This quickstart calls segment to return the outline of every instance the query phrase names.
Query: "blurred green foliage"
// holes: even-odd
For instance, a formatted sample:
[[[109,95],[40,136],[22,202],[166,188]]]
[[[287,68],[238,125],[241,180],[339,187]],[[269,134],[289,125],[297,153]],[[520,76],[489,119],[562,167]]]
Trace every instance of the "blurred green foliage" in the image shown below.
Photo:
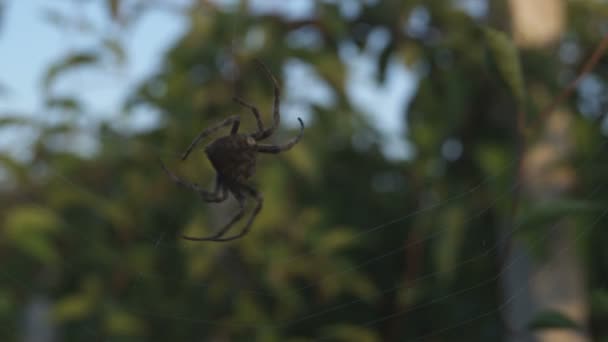
[[[521,103],[535,115],[561,87],[560,76],[574,74],[605,32],[608,4],[591,0],[569,1],[567,30],[559,45],[542,50],[517,50],[492,16],[474,17],[453,1],[317,1],[314,18],[291,18],[272,13],[250,13],[245,2],[223,7],[207,1],[196,2],[184,15],[188,27],[164,58],[156,73],[133,90],[123,105],[126,118],[142,108],[161,112],[159,127],[146,132],[124,133],[117,125],[103,124],[94,135],[101,146],[93,156],[79,156],[56,146],[81,129],[75,117],[87,110],[79,97],[54,92],[53,84],[74,69],[103,67],[102,61],[121,64],[128,60],[119,37],[103,36],[97,49],[71,52],[49,66],[42,80],[47,109],[75,115],[73,121],[56,127],[18,118],[1,118],[2,127],[30,125],[41,130],[30,161],[21,162],[4,155],[0,161],[8,182],[0,194],[1,237],[0,332],[3,341],[20,341],[26,305],[37,293],[52,297],[51,315],[61,341],[306,341],[316,338],[337,341],[412,341],[426,336],[435,341],[494,341],[511,334],[500,313],[504,301],[498,280],[502,260],[498,240],[499,230],[513,220],[513,233],[530,232],[532,242],[544,236],[550,223],[566,214],[580,226],[592,306],[591,333],[595,340],[607,339],[608,258],[606,220],[589,230],[607,198],[605,191],[594,191],[605,183],[606,165],[601,124],[608,100],[603,95],[603,110],[575,116],[577,192],[570,198],[537,206],[523,202],[518,218],[512,218],[517,151],[516,113]],[[332,104],[298,103],[311,109],[302,143],[280,156],[261,156],[254,184],[265,196],[264,208],[247,237],[231,243],[194,243],[179,239],[180,234],[207,235],[234,211],[234,206],[202,203],[195,194],[175,186],[158,167],[159,156],[178,174],[202,185],[212,184],[213,171],[201,154],[182,164],[177,157],[203,128],[234,113],[242,114],[242,131],[254,129],[253,117],[230,99],[236,95],[260,106],[268,123],[273,88],[252,61],[255,57],[265,62],[284,86],[287,65],[294,60],[309,65],[331,91]],[[383,137],[354,105],[347,88],[349,59],[375,45],[379,31],[388,37],[377,56],[369,56],[375,67],[374,82],[384,83],[391,63],[407,65],[417,76],[416,96],[402,116],[414,154],[408,161],[388,160],[381,151]],[[153,4],[107,0],[108,14],[119,27],[127,28]],[[567,319],[548,313],[533,324],[534,328],[566,325]],[[605,56],[592,73],[605,92],[608,68]],[[561,61],[559,50],[574,45],[581,55],[575,62]],[[575,112],[587,101],[581,89],[566,105]],[[445,155],[446,142],[451,140],[463,148],[454,160]],[[273,141],[281,141],[295,132],[284,126]],[[66,19],[58,13],[50,16],[55,25],[66,25]],[[292,92],[306,92],[306,84]]]

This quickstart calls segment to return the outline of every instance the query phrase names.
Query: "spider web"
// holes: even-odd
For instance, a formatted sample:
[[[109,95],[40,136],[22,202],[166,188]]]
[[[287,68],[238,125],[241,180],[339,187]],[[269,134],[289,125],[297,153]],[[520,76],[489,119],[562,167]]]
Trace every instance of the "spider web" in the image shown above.
[[[129,311],[136,315],[158,317],[165,319],[169,322],[213,326],[262,328],[266,325],[284,327],[293,326],[305,321],[322,317],[327,313],[352,309],[355,305],[375,298],[362,298],[360,299],[343,301],[328,308],[300,316],[296,318],[279,322],[263,323],[254,321],[233,322],[229,323],[209,317],[195,317],[177,312],[159,312],[145,307],[140,304],[127,304]],[[396,224],[414,216],[439,210],[452,202],[472,196],[486,185],[495,180],[498,175],[491,175],[466,191],[452,196],[440,202],[399,216],[374,226],[363,229],[355,236],[361,240],[370,234],[379,234],[385,230],[394,229]],[[474,285],[453,290],[446,294],[437,297],[404,310],[363,322],[361,326],[373,326],[385,320],[418,311],[424,308],[493,284],[510,268],[522,260],[516,259],[505,265],[495,276],[481,281]],[[322,277],[318,282],[311,283],[295,288],[297,292],[304,291],[322,282],[338,277],[347,276],[349,272],[361,268],[371,267],[417,244],[426,243],[440,235],[443,231],[436,231],[408,244],[387,251],[383,251],[359,264]],[[526,284],[522,284],[514,294],[504,299],[492,310],[477,312],[472,316],[459,320],[452,325],[439,328],[429,334],[419,336],[418,340],[422,340],[445,333],[464,325],[470,324],[487,316],[497,314],[526,289]],[[417,277],[409,283],[380,289],[374,297],[379,297],[400,290],[417,282],[438,276],[439,272],[432,272]],[[498,252],[502,246],[500,242],[496,242],[474,257],[459,262],[454,265],[455,271],[476,260]],[[131,286],[136,287],[162,280],[165,276],[161,274],[138,274],[137,279]],[[604,209],[601,213],[597,214],[591,224],[577,232],[575,239],[579,240],[595,228],[598,222],[608,213],[608,209]],[[164,236],[151,236],[146,240],[161,254],[165,249],[176,247],[162,242]],[[53,170],[54,176],[69,186],[86,193],[92,192],[85,187]],[[309,258],[317,252],[313,250],[290,259],[281,260],[287,264]],[[466,218],[466,222],[474,220],[494,206],[498,198],[495,198],[486,208]],[[249,289],[239,289],[257,296],[274,297],[274,293]],[[592,192],[586,195],[587,199],[592,199],[597,193],[605,188],[605,184],[600,184],[594,188]],[[540,244],[551,236],[551,228],[533,243]],[[25,280],[16,279],[4,273],[12,282],[20,283],[25,289],[30,289]],[[510,196],[520,184],[516,184],[505,190],[500,196]],[[509,237],[515,234],[520,227],[515,224],[508,232]],[[595,158],[591,157],[578,168],[587,167]],[[64,260],[64,267],[79,267]],[[98,331],[89,330],[91,337],[98,337]],[[71,229],[69,234],[81,234],[78,229]],[[201,290],[210,285],[200,283]],[[317,340],[330,339],[319,336]],[[87,240],[87,236],[82,236],[83,240]],[[603,152],[604,145],[598,153]],[[44,202],[38,205],[45,206]]]
[[[373,295],[365,298],[342,300],[326,308],[300,315],[295,318],[267,323],[254,320],[233,321],[229,323],[215,317],[198,316],[173,310],[160,311],[135,300],[123,303],[133,315],[144,317],[160,317],[168,324],[190,324],[195,325],[262,329],[267,326],[289,328],[314,319],[323,319],[325,314],[355,310],[357,305],[400,291],[415,283],[440,276],[440,270],[417,276],[407,283],[381,288]],[[505,175],[512,170],[515,162],[498,173],[487,177],[465,191],[453,194],[446,199],[411,211],[380,222],[376,225],[359,227],[354,239],[362,241],[375,234],[381,234],[391,229],[399,229],[398,224],[419,215],[428,215],[440,210],[452,203],[474,196],[486,187],[495,184],[498,178]],[[420,244],[427,244],[445,233],[443,228],[422,236],[415,240],[388,250],[379,251],[374,255],[357,264],[343,268],[330,274],[324,274],[318,281],[305,283],[294,288],[294,292],[305,292],[324,282],[347,276],[357,270],[371,268],[398,257],[408,250]],[[524,260],[516,259],[504,265],[498,273],[473,285],[455,289],[429,300],[403,310],[357,323],[360,325],[373,327],[389,319],[409,314],[462,295],[467,294],[485,287],[492,287],[512,267]],[[511,296],[504,298],[490,310],[479,311],[455,321],[452,325],[434,328],[432,333],[418,336],[415,340],[423,340],[450,332],[464,325],[471,324],[488,316],[498,314],[526,289],[526,284],[522,284]],[[146,242],[161,254],[171,252],[182,247],[166,241],[180,225],[176,223],[166,229],[164,233],[147,235]],[[521,184],[517,182],[505,189],[480,210],[464,218],[464,222],[471,222],[480,218],[500,201],[511,198]],[[457,271],[472,263],[495,253],[500,253],[504,247],[500,240],[483,249],[481,253],[455,264],[452,271]],[[76,189],[80,192],[98,197],[102,195],[86,187],[78,180],[66,176],[55,169],[51,169],[52,176],[67,186]],[[160,273],[153,274],[139,273],[131,285],[134,289],[143,288],[148,284],[163,281],[170,281],[170,276]],[[121,138],[125,146],[134,144],[147,150],[177,159],[179,153],[133,140],[129,137]],[[608,214],[608,208],[593,216],[594,220],[586,227],[577,232],[575,237],[578,241],[597,226],[598,222]],[[236,283],[239,292],[244,292],[257,296],[280,300],[273,291],[262,291],[245,287]],[[287,265],[305,260],[321,252],[314,249],[280,261]],[[3,276],[13,283],[17,283],[29,292],[33,294],[33,285],[29,285],[27,280],[16,278],[4,272]],[[548,229],[532,243],[537,245],[542,243],[550,237],[553,229]],[[589,193],[584,196],[591,201],[606,185],[599,184]],[[90,239],[74,226],[67,230],[72,234],[81,235],[82,242]],[[78,269],[78,264],[66,258],[61,261],[64,267]],[[515,235],[521,227],[515,224],[505,233],[509,237]],[[579,166],[581,170],[586,168],[596,159],[594,154],[584,163]],[[202,290],[214,286],[212,278],[208,283],[196,283]],[[90,337],[100,337],[100,331],[84,328]],[[315,340],[328,340],[332,337],[321,334]],[[101,137],[102,140],[117,139],[113,134],[111,137]],[[41,207],[50,208],[44,203],[38,203]],[[598,154],[605,150],[603,145]],[[205,244],[198,248],[207,248]],[[35,199],[31,198],[32,203],[36,203]]]
[[[212,317],[200,317],[178,312],[161,312],[146,307],[140,303],[126,305],[131,313],[146,317],[159,317],[175,323],[216,326],[231,328],[291,327],[312,319],[318,319],[329,313],[352,310],[354,306],[406,288],[418,282],[437,277],[441,272],[435,271],[418,276],[407,283],[379,289],[372,297],[341,301],[324,309],[301,315],[296,318],[272,323],[260,323],[255,320],[229,323]],[[359,323],[362,326],[374,326],[386,320],[415,312],[436,304],[495,284],[510,268],[515,267],[518,262],[526,262],[519,257],[505,264],[501,270],[493,276],[479,281],[474,285],[455,289],[427,301],[397,312]],[[485,186],[493,182],[500,174],[487,177],[466,191],[454,195],[440,202],[412,211],[376,225],[362,229],[355,235],[355,239],[363,239],[372,234],[381,234],[384,230],[395,229],[397,224],[417,215],[427,214],[441,209],[453,202],[473,196]],[[409,249],[418,244],[428,243],[442,234],[444,230],[438,230],[409,243],[387,251],[383,251],[359,264],[325,275],[318,281],[308,283],[295,288],[295,292],[303,292],[323,282],[339,277],[343,277],[356,270],[374,266]],[[511,296],[505,298],[491,310],[476,312],[471,316],[458,320],[452,325],[437,328],[431,333],[421,335],[414,340],[423,340],[452,331],[462,326],[467,325],[488,316],[498,314],[516,298],[526,290],[528,284],[521,284]],[[486,258],[494,253],[500,253],[504,245],[499,241],[490,245],[475,256],[460,261],[453,266],[454,272],[482,258]],[[469,222],[477,219],[504,197],[512,196],[514,192],[522,184],[516,183],[495,198],[483,209],[467,217],[464,221]],[[163,242],[165,236],[175,228],[171,227],[166,233],[159,236],[148,235],[147,242],[160,253],[168,249],[176,249],[175,245]],[[161,274],[147,274],[139,273],[131,286],[135,288],[167,279]],[[576,233],[574,240],[578,241],[591,231],[608,213],[608,207],[596,215],[590,224]],[[85,193],[92,192],[85,187],[53,170],[54,175],[67,185]],[[318,252],[314,249],[294,257],[280,261],[287,264],[309,258]],[[242,288],[238,292],[245,292],[258,296],[276,298],[274,292]],[[533,247],[546,241],[554,231],[552,226],[533,242]],[[585,196],[587,200],[591,200],[607,185],[601,183]],[[591,164],[597,155],[604,152],[605,142],[599,150],[578,168],[583,169]],[[515,235],[520,229],[520,225],[513,225],[507,233],[509,238]],[[213,283],[197,283],[201,290],[210,287]],[[314,340],[331,340],[331,338],[321,335]],[[91,337],[98,336],[98,331],[90,330]],[[80,234],[78,229],[73,229],[69,234]],[[26,286],[25,281],[11,279]],[[67,267],[78,267],[65,261]],[[504,169],[503,173],[511,169]],[[83,241],[88,238],[83,236]],[[564,253],[565,249],[558,252]]]

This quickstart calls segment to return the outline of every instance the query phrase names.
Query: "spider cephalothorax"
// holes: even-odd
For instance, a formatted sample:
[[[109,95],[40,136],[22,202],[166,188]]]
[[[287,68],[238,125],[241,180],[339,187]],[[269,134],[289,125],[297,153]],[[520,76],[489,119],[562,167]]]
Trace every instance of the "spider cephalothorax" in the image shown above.
[[[205,153],[215,169],[219,172],[220,169],[225,182],[229,182],[234,181],[238,183],[244,182],[255,173],[255,168],[257,152],[256,150],[257,142],[251,136],[244,134],[235,134],[219,138],[208,145],[205,149]]]
[[[256,61],[269,77],[273,84],[274,95],[273,110],[273,123],[269,128],[264,127],[259,110],[254,106],[238,98],[233,99],[238,103],[248,109],[256,119],[257,129],[254,133],[246,134],[239,134],[240,116],[231,116],[220,122],[203,130],[194,140],[182,156],[182,160],[186,160],[193,149],[206,137],[224,127],[231,126],[230,134],[216,139],[205,147],[205,152],[216,172],[216,183],[213,191],[209,192],[201,188],[198,184],[185,181],[168,170],[161,161],[162,168],[175,183],[197,192],[204,202],[221,202],[227,199],[228,192],[232,193],[239,205],[239,211],[225,226],[212,236],[199,238],[199,237],[182,236],[186,239],[200,241],[230,241],[241,237],[248,232],[254,219],[261,210],[263,202],[262,195],[254,188],[246,184],[247,179],[254,175],[257,153],[268,153],[275,154],[290,149],[301,139],[304,127],[302,120],[298,118],[300,125],[300,131],[298,135],[283,145],[260,144],[258,142],[271,136],[280,124],[280,90],[276,80],[265,65]],[[254,209],[243,229],[237,234],[228,237],[224,236],[236,222],[243,218],[245,209],[245,200],[248,196],[256,201]]]

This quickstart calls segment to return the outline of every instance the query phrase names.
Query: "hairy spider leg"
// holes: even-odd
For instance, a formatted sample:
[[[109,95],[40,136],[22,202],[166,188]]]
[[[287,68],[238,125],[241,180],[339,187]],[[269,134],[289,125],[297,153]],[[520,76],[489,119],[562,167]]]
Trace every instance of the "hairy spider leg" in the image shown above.
[[[275,77],[272,74],[266,65],[260,61],[256,59],[254,59],[257,65],[262,68],[272,83],[272,87],[274,95],[274,99],[272,105],[272,125],[265,129],[252,135],[255,140],[262,140],[267,138],[272,135],[277,128],[281,122],[281,116],[279,112],[280,103],[281,99],[281,90],[279,87],[279,83]]]
[[[257,144],[255,149],[259,152],[264,153],[276,154],[290,149],[299,142],[303,135],[304,125],[302,119],[298,118],[300,125],[300,130],[297,136],[293,138],[285,144],[279,145]]]
[[[225,201],[228,197],[228,193],[226,188],[222,182],[220,176],[216,176],[215,188],[214,188],[213,192],[209,192],[201,188],[198,184],[189,182],[182,179],[168,170],[162,161],[163,160],[159,160],[162,168],[172,181],[184,187],[194,191],[198,193],[201,198],[206,202],[218,203]]]
[[[257,107],[249,103],[238,97],[234,97],[233,100],[242,106],[248,108],[255,117],[258,129],[252,136],[255,140],[261,140],[269,137],[280,124],[280,115],[279,111],[280,103],[280,89],[277,81],[267,67],[263,63],[256,59],[255,61],[265,72],[273,83],[274,102],[273,103],[273,123],[270,127],[266,129],[261,118],[261,114]]]
[[[239,210],[236,215],[233,216],[232,219],[213,235],[206,237],[195,237],[184,235],[182,235],[182,238],[193,241],[217,241],[217,239],[222,237],[230,228],[244,216],[245,212],[244,213],[245,207],[245,199],[243,195],[237,192],[232,192],[237,201],[239,206]]]
[[[209,237],[199,238],[182,235],[184,239],[195,241],[207,241],[224,242],[237,239],[248,233],[256,216],[258,215],[262,208],[263,204],[263,197],[256,189],[244,184],[239,184],[234,188],[230,190],[239,203],[239,211],[231,220],[231,221],[215,234]],[[229,237],[223,237],[235,223],[239,221],[244,215],[246,196],[241,191],[241,190],[245,191],[249,196],[255,199],[257,203],[245,226],[243,228],[240,233]]]
[[[239,128],[240,122],[240,118],[237,114],[229,117],[217,124],[212,126],[205,129],[196,137],[188,148],[181,157],[182,161],[186,160],[189,155],[194,148],[200,143],[202,139],[224,127],[232,125],[231,130],[231,134],[233,135],[237,133]]]
[[[258,129],[252,136],[255,140],[260,140],[256,138],[261,135],[264,134],[264,127],[263,123],[261,119],[261,115],[259,111],[256,107],[251,104],[248,103],[242,99],[237,97],[233,97],[233,100],[242,106],[249,109],[253,115],[255,117]]]
[[[273,125],[267,129],[265,129],[262,121],[260,112],[257,107],[249,103],[238,97],[234,97],[233,100],[242,106],[248,108],[254,116],[259,130],[251,136],[258,141],[269,137],[280,124],[280,114],[279,110],[280,104],[280,90],[278,86],[278,82],[263,63],[256,59],[255,62],[261,66],[273,83],[274,93],[273,114],[274,118]],[[278,150],[269,146],[264,146],[260,152],[271,153],[277,153],[289,149],[298,142],[301,137],[303,127],[304,127],[302,120],[298,118],[300,122],[301,128],[300,136],[295,140],[286,144],[283,148]]]
[[[260,192],[253,188],[245,184],[242,184],[238,186],[247,193],[251,197],[257,201],[256,205],[246,224],[241,231],[241,232],[233,236],[224,238],[219,238],[214,241],[222,242],[234,240],[240,238],[248,233],[250,230],[253,222],[261,210],[263,206],[263,197]]]

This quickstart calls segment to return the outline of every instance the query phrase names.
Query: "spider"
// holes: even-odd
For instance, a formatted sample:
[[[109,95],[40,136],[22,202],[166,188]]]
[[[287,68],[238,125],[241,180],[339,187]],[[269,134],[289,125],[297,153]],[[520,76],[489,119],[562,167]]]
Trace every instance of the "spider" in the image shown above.
[[[216,172],[215,186],[212,192],[202,189],[198,184],[189,182],[177,176],[168,169],[161,160],[160,164],[164,171],[173,182],[197,193],[204,202],[217,203],[225,201],[228,197],[229,191],[238,202],[239,209],[229,222],[214,234],[207,237],[194,237],[182,235],[184,239],[196,241],[210,241],[223,242],[237,239],[248,233],[255,218],[262,209],[263,198],[260,192],[245,182],[254,175],[257,153],[265,153],[276,154],[290,149],[299,142],[303,134],[304,126],[303,121],[299,117],[300,129],[299,134],[284,144],[280,145],[263,144],[258,142],[270,137],[280,124],[280,91],[277,81],[267,67],[262,63],[256,60],[257,64],[265,73],[273,84],[274,99],[273,106],[273,122],[270,127],[265,128],[259,111],[255,106],[237,97],[233,98],[235,102],[248,109],[255,118],[257,125],[257,130],[252,133],[238,133],[241,118],[237,115],[231,116],[218,123],[203,130],[192,142],[181,157],[182,162],[186,160],[194,148],[206,137],[222,128],[231,126],[230,134],[218,138],[206,145],[204,149],[207,156]],[[232,226],[245,216],[245,203],[248,196],[257,202],[252,213],[241,231],[231,236],[226,236]]]

